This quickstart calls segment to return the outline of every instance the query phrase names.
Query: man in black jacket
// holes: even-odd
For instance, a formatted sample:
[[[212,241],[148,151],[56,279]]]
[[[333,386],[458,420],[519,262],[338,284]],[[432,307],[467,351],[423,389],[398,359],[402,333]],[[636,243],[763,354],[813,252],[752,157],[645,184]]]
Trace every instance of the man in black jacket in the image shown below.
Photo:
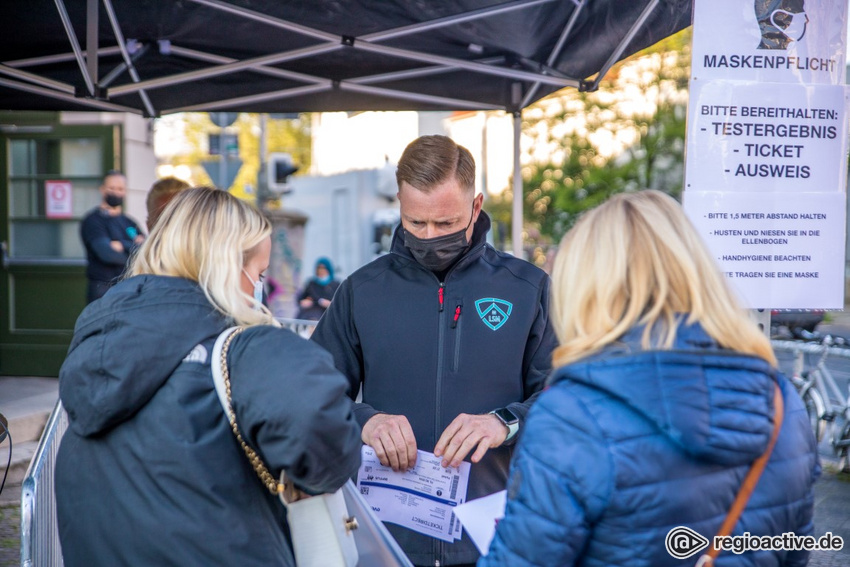
[[[467,501],[505,489],[511,450],[532,402],[545,383],[556,341],[548,319],[549,277],[530,263],[496,251],[485,240],[491,221],[481,209],[484,195],[474,195],[474,160],[468,151],[445,136],[423,136],[408,145],[398,164],[397,177],[402,221],[394,235],[391,251],[350,275],[342,284],[311,338],[332,353],[337,368],[350,379],[352,398],[362,388],[362,403],[355,405],[355,417],[362,426],[362,441],[373,448],[381,463],[402,471],[414,466],[418,448],[443,457],[443,466],[456,466],[470,454],[471,467]],[[391,524],[390,530],[415,565],[435,566],[474,564],[480,554],[466,536],[450,544]]]
[[[115,284],[123,273],[130,255],[145,238],[137,223],[123,212],[124,198],[126,194],[126,178],[123,173],[113,170],[106,173],[100,188],[102,199],[100,205],[89,212],[83,220],[80,227],[80,236],[87,253],[87,304],[103,296],[110,287]]]

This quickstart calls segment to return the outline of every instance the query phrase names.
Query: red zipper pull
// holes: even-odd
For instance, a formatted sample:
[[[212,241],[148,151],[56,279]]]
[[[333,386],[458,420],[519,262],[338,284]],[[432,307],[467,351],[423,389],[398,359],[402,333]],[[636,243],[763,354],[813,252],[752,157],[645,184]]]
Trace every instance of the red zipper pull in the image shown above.
[[[439,300],[439,311],[441,312],[443,311],[444,303],[444,283],[440,283],[440,287],[438,292]]]
[[[457,327],[457,325],[461,312],[461,305],[457,305],[455,311],[451,327],[453,329]]]

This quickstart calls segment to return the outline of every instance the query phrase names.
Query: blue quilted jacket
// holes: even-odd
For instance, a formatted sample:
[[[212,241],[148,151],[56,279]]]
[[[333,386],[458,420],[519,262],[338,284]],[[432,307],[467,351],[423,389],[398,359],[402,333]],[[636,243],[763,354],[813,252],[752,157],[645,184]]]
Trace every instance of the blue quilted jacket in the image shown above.
[[[682,525],[710,539],[716,534],[753,460],[765,450],[772,428],[774,382],[780,385],[785,401],[785,418],[773,454],[733,534],[778,535],[788,532],[813,534],[813,485],[820,472],[815,443],[802,402],[788,381],[761,359],[720,349],[699,325],[681,326],[673,350],[640,350],[640,328],[632,329],[620,342],[591,357],[556,370],[547,389],[532,409],[511,466],[506,515],[500,522],[488,555],[479,561],[478,566],[641,566],[694,565],[698,555],[680,561],[669,554],[664,542],[669,530]],[[716,561],[716,566],[804,566],[808,560],[808,551],[754,551],[737,555],[728,550]]]

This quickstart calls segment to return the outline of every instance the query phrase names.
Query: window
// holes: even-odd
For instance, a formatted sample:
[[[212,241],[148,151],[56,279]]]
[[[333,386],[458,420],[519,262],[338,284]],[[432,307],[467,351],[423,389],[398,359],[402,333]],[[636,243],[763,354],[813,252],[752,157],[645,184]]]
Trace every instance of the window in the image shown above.
[[[9,196],[10,254],[12,258],[44,258],[85,259],[85,252],[79,236],[79,224],[82,217],[100,202],[99,187],[104,168],[103,138],[42,138],[26,139],[19,138],[9,140]],[[71,185],[71,215],[67,218],[48,218],[46,211],[45,182],[55,180],[69,181]]]

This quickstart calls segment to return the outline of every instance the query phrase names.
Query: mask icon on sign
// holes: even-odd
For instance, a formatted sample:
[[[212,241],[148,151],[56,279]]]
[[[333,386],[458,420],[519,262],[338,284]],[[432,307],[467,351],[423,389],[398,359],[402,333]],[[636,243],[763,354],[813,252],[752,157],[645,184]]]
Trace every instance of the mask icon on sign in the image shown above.
[[[771,23],[782,33],[792,41],[800,41],[805,34],[808,22],[808,18],[805,12],[792,13],[784,10],[779,9],[774,11],[771,15]],[[778,13],[782,19],[790,19],[784,27],[775,20]]]
[[[760,29],[761,39],[757,49],[767,49],[786,50],[791,42],[801,41],[806,32],[809,21],[805,8],[805,0],[754,0],[754,11]]]

